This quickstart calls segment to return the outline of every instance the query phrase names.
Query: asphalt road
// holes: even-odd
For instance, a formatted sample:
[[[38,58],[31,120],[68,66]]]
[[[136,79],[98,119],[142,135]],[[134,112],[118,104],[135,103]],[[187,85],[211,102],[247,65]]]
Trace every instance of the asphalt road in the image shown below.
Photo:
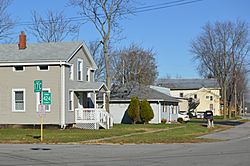
[[[57,165],[64,166],[68,165],[91,166],[99,166],[104,165],[115,166],[120,165],[124,166],[128,165],[159,166],[167,165],[171,166],[175,165],[179,166],[182,165],[189,166],[193,165],[206,166],[250,166],[250,123],[244,123],[244,124],[237,126],[233,129],[219,133],[208,135],[205,137],[223,139],[227,139],[227,141],[216,142],[214,143],[180,144],[129,145],[32,145],[10,145],[6,144],[0,145],[0,165],[3,166],[13,165],[20,166],[36,165],[40,166],[44,165],[49,166],[53,166]]]

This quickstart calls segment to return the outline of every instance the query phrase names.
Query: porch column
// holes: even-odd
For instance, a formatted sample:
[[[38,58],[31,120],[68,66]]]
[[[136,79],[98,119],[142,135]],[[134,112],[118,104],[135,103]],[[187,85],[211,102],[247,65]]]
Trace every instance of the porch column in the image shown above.
[[[106,93],[103,93],[103,109],[107,108],[106,107],[106,103],[105,105],[106,102],[105,99],[106,101]]]

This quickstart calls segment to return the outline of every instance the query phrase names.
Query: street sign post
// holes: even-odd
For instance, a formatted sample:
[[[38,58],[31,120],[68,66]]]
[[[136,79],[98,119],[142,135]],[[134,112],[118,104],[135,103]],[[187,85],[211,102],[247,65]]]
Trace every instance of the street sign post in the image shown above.
[[[42,90],[42,80],[34,80],[34,92],[41,92]]]
[[[39,106],[41,105],[41,100],[42,86],[42,80],[34,80],[34,91],[35,93],[39,93],[39,105],[37,106],[41,107],[39,109],[38,111],[42,111],[40,113],[43,111],[41,110],[40,109],[43,109],[43,106]],[[43,142],[43,116],[40,115],[41,132],[41,142]]]
[[[47,92],[43,92],[42,95],[42,104],[46,105],[50,105],[51,103],[51,93]]]

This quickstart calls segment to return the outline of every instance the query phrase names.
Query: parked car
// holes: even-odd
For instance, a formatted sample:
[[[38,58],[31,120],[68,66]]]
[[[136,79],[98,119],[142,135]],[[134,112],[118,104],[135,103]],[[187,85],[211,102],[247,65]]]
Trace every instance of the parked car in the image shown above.
[[[196,118],[201,119],[205,118],[204,117],[204,112],[197,112],[196,114]]]
[[[186,114],[188,113],[178,113],[178,116],[177,121],[181,123],[184,122],[188,122],[190,120],[189,115]]]

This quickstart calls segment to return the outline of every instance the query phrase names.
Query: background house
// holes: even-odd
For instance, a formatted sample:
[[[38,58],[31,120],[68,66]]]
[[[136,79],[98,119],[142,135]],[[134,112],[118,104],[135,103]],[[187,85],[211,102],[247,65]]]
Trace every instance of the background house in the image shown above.
[[[157,85],[164,87],[170,88],[170,94],[175,97],[177,97],[180,101],[181,99],[180,106],[180,110],[183,111],[187,111],[190,109],[194,110],[194,112],[204,112],[207,110],[212,110],[215,116],[216,115],[221,115],[220,108],[220,88],[216,80],[214,79],[160,79],[162,80],[158,80]]]
[[[127,113],[128,105],[129,107],[131,97],[135,96],[139,98],[141,100],[146,99],[150,104],[152,108],[154,113],[154,118],[148,123],[161,123],[162,118],[166,119],[171,119],[172,121],[176,121],[177,119],[177,115],[179,108],[178,103],[179,101],[175,98],[157,91],[153,89],[148,86],[139,86],[131,87],[129,88],[125,86],[111,93],[110,108],[110,114],[112,115],[114,122],[115,123],[119,124],[120,123],[132,123],[131,119],[128,117]],[[168,116],[171,116],[171,118],[168,118]]]
[[[21,33],[19,37],[19,44],[0,44],[0,74],[1,78],[0,85],[0,124],[4,125],[9,124],[26,124],[35,125],[40,123],[38,115],[38,105],[40,102],[40,98],[38,93],[34,93],[34,80],[43,80],[43,91],[48,91],[52,93],[52,103],[50,106],[46,106],[46,115],[44,119],[44,124],[54,125],[58,125],[63,128],[68,125],[75,125],[82,128],[98,128],[99,122],[94,121],[97,116],[96,110],[101,112],[105,118],[109,116],[104,109],[100,110],[97,110],[96,99],[96,94],[101,91],[105,94],[108,90],[104,83],[94,82],[94,74],[97,67],[85,44],[80,42],[54,43],[48,43],[26,44],[26,37],[24,33]],[[84,108],[90,108],[87,110]]]

